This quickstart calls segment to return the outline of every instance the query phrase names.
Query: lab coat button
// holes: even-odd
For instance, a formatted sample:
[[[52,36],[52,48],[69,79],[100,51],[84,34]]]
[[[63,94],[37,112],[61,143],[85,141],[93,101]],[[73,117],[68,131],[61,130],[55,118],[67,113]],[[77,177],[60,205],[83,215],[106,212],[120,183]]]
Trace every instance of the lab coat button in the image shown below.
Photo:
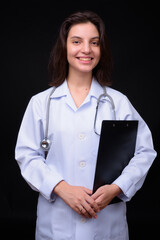
[[[79,132],[78,137],[80,140],[84,140],[85,138],[85,134],[81,133],[80,134]]]
[[[84,161],[80,161],[79,165],[82,169],[83,168],[86,166],[86,162]]]
[[[83,217],[82,216],[81,221],[82,223],[86,223],[87,220]]]

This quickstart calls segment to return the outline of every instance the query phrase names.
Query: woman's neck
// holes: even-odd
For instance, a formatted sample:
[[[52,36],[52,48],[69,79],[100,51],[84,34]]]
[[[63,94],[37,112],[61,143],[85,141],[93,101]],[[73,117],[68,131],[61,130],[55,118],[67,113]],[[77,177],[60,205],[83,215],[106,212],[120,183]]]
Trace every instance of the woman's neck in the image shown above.
[[[84,101],[88,94],[90,90],[92,80],[92,76],[88,74],[83,75],[79,76],[81,75],[75,75],[71,74],[73,75],[68,75],[67,82],[69,90],[77,108],[79,108]]]
[[[87,73],[75,74],[71,73],[73,74],[68,74],[67,81],[68,85],[75,88],[87,88],[91,89],[90,88],[92,80],[92,75],[91,73]]]

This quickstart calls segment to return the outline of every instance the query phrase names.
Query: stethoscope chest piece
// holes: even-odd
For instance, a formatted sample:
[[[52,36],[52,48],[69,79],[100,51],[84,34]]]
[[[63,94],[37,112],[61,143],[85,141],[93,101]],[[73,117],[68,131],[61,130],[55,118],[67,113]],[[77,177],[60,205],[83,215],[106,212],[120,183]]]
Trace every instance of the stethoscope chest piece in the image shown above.
[[[50,140],[48,138],[44,138],[41,142],[41,147],[44,151],[48,151],[50,147]]]

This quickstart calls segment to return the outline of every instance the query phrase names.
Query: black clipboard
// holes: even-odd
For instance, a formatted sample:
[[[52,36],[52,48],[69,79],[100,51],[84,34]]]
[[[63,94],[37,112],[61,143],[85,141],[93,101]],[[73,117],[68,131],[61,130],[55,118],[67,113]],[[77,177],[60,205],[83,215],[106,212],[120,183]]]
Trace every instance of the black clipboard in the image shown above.
[[[131,159],[134,155],[136,143],[137,134],[138,122],[137,120],[103,120],[101,130],[100,140],[99,144],[95,174],[93,189],[93,193],[101,186],[106,184],[110,184],[119,177],[124,168],[126,167]],[[112,200],[110,204],[122,201],[117,197]]]

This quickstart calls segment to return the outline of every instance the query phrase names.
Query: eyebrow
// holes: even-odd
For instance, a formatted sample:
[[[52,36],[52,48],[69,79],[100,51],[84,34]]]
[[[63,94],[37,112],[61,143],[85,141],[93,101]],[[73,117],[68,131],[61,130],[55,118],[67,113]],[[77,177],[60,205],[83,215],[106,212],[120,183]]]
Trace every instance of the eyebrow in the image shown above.
[[[71,39],[75,38],[82,39],[81,37],[77,36],[72,36]],[[101,37],[98,36],[94,36],[96,37],[92,37],[91,39],[99,39]]]

